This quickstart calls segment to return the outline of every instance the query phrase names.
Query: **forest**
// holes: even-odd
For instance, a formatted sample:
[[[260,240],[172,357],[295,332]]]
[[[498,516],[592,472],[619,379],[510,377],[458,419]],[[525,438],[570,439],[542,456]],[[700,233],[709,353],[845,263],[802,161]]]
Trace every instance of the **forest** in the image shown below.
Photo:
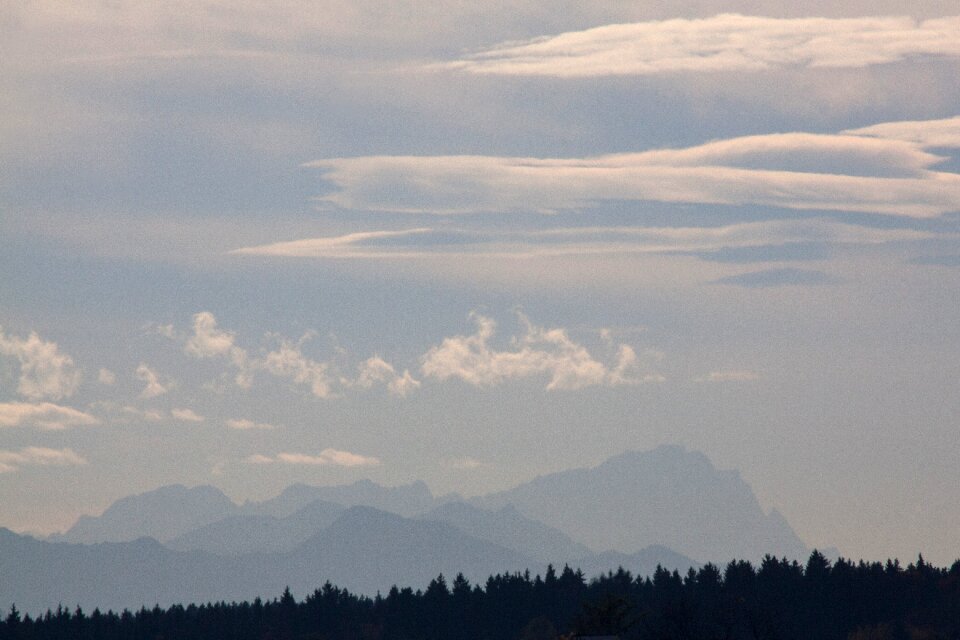
[[[636,577],[621,569],[589,580],[581,571],[565,567],[559,572],[550,567],[542,577],[525,572],[490,576],[484,584],[472,584],[459,574],[450,582],[441,574],[424,589],[394,587],[387,593],[369,597],[351,593],[328,582],[300,600],[288,590],[273,599],[249,602],[178,605],[119,612],[85,611],[62,606],[34,618],[12,606],[0,623],[0,640],[146,640],[177,639],[216,640],[398,640],[435,639],[468,640],[503,639],[540,640],[586,636],[616,636],[622,639],[708,639],[712,640],[767,639],[924,640],[960,638],[960,559],[948,568],[931,565],[921,557],[904,568],[897,560],[857,563],[842,558],[832,562],[815,550],[805,564],[767,556],[757,565],[744,561],[732,561],[723,568],[710,563],[683,575],[660,568],[650,577]]]

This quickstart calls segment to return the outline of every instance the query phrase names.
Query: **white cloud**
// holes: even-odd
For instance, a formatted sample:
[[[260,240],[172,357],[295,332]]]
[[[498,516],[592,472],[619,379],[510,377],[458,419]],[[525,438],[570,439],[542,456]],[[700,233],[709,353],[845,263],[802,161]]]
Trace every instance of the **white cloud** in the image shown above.
[[[151,422],[157,422],[164,419],[164,415],[158,411],[154,410],[142,410],[136,407],[130,406],[125,406],[120,410],[124,415]]]
[[[6,336],[0,326],[0,355],[15,357],[20,362],[20,374],[17,392],[22,396],[30,400],[52,399],[57,400],[73,395],[80,383],[81,375],[70,356],[59,351],[57,343],[42,340],[36,332],[31,332],[25,340],[14,335]]]
[[[445,459],[444,466],[452,469],[463,470],[472,470],[481,468],[486,465],[484,463],[472,457],[466,456],[462,457]]]
[[[5,450],[0,450],[0,473],[13,472],[24,466],[75,466],[87,464],[87,460],[69,448],[55,449],[30,446],[17,451]]]
[[[235,334],[219,330],[216,319],[212,313],[205,311],[193,315],[193,333],[186,343],[184,349],[187,354],[197,358],[227,357],[237,370],[235,381],[238,386],[248,389],[252,383],[252,371],[246,350],[235,345]]]
[[[280,346],[275,350],[268,353],[258,364],[274,376],[291,379],[295,384],[304,384],[308,386],[313,394],[320,398],[327,398],[333,396],[332,385],[335,379],[331,376],[329,364],[313,360],[304,355],[300,349],[300,345],[286,340],[281,340]]]
[[[145,388],[140,392],[140,397],[146,399],[153,398],[165,394],[169,391],[170,384],[161,383],[159,376],[143,362],[137,368],[135,373],[137,378],[146,384]]]
[[[694,379],[698,382],[745,382],[759,380],[759,375],[754,371],[742,369],[743,370],[721,370],[713,371],[702,377]]]
[[[349,253],[350,257],[359,259],[438,258],[461,256],[485,258],[583,256],[590,254],[615,254],[699,252],[803,242],[817,242],[866,245],[897,241],[925,239],[935,237],[933,233],[908,229],[880,229],[846,224],[824,219],[803,219],[799,220],[775,220],[706,227],[591,227],[557,228],[538,231],[505,231],[469,232],[470,241],[447,245],[432,243],[426,247],[416,244],[396,244],[373,246],[356,245]],[[297,240],[295,249],[288,252],[284,243],[241,249],[244,254],[307,258],[339,258],[345,256],[341,251],[328,252],[329,238]]]
[[[176,419],[181,421],[198,423],[202,422],[206,419],[188,408],[178,409],[176,408],[171,410],[171,415]]]
[[[409,236],[428,233],[433,230],[426,228],[417,228],[408,230],[392,231],[358,232],[344,235],[274,243],[260,247],[238,248],[229,253],[240,255],[270,255],[290,257],[313,257],[319,253],[325,256],[346,258],[365,257],[368,253],[355,247],[366,241]]]
[[[399,397],[404,397],[421,386],[421,382],[413,378],[409,370],[404,370],[403,374],[394,378],[387,384],[388,392]]]
[[[73,408],[61,406],[47,402],[35,404],[18,402],[0,403],[0,427],[32,427],[48,430],[58,430],[78,426],[99,425],[99,420],[93,416]]]
[[[512,349],[500,351],[491,347],[489,343],[495,332],[495,323],[492,319],[473,313],[478,330],[472,335],[445,338],[440,345],[432,348],[423,356],[421,369],[424,375],[442,381],[451,378],[458,378],[474,386],[489,387],[510,380],[544,375],[548,377],[547,390],[578,389],[589,386],[634,384],[662,379],[654,373],[641,374],[638,360],[635,353],[629,346],[621,345],[616,361],[612,368],[595,359],[586,348],[571,340],[564,329],[542,329],[521,318],[526,326],[526,334],[511,341]]]
[[[555,159],[481,156],[379,156],[327,159],[308,163],[325,171],[324,177],[338,189],[319,200],[346,209],[446,214],[577,209],[596,201],[623,200],[736,205],[762,205],[804,210],[834,210],[925,218],[960,210],[960,175],[932,170],[942,158],[926,151],[924,142],[869,135],[788,133],[750,136],[716,141],[689,148],[656,150],[582,158]],[[345,254],[344,246],[363,239],[345,236],[244,249],[239,252],[273,255],[309,255],[332,250]]]
[[[246,419],[227,419],[225,425],[231,429],[238,430],[271,430],[276,428],[276,426],[268,423],[261,423]]]
[[[287,452],[281,453],[272,458],[261,454],[256,454],[248,457],[244,460],[251,464],[263,464],[280,463],[294,465],[302,465],[323,466],[328,465],[345,467],[378,466],[382,463],[377,457],[365,456],[345,451],[330,448],[326,448],[317,455]]]
[[[783,19],[723,13],[706,19],[683,19],[608,25],[520,42],[505,43],[441,66],[484,74],[529,75],[564,77],[583,77],[617,75],[644,75],[691,72],[753,71],[787,67],[834,68],[858,68],[901,61],[917,57],[960,57],[960,15],[919,21],[909,17],[872,17],[837,19],[816,17]]]
[[[413,378],[409,370],[404,370],[402,375],[397,373],[394,367],[378,356],[373,356],[360,365],[360,372],[354,384],[363,388],[370,388],[377,384],[385,384],[389,392],[393,395],[404,397],[409,393],[420,387],[421,382]]]
[[[98,373],[98,380],[101,384],[108,385],[113,385],[116,381],[116,377],[115,373],[105,368],[101,368]]]
[[[948,148],[960,148],[960,115],[948,119],[920,121],[906,121],[883,123],[862,128],[847,130],[842,133],[860,136],[868,136],[905,141],[917,144],[925,148],[943,147]]]

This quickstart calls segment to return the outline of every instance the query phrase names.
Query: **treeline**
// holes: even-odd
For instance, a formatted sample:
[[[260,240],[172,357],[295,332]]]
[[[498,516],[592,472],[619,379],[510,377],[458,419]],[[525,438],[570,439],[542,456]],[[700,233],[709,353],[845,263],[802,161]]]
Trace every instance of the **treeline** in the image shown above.
[[[492,576],[482,585],[472,585],[459,575],[450,584],[440,575],[424,591],[396,587],[373,598],[354,594],[328,583],[299,601],[288,590],[275,600],[147,608],[119,613],[60,608],[33,619],[12,608],[0,624],[0,640],[219,640],[382,640],[425,639],[468,640],[501,639],[546,640],[565,635],[617,635],[625,639],[768,639],[923,640],[960,638],[960,560],[947,569],[930,565],[921,558],[904,568],[896,561],[877,563],[830,562],[816,551],[805,564],[767,557],[757,567],[746,561],[733,561],[723,568],[708,564],[683,576],[660,568],[650,577],[635,577],[622,569],[588,581],[582,573],[566,567],[559,573],[550,568],[543,577],[522,573]]]

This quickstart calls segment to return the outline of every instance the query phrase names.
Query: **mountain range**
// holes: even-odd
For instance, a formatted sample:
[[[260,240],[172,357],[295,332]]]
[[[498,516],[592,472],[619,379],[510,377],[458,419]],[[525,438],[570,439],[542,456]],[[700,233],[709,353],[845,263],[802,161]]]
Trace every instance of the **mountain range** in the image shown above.
[[[726,562],[734,558],[757,559],[766,554],[804,559],[809,552],[779,512],[764,513],[751,490],[735,471],[717,471],[704,455],[668,445],[646,452],[622,454],[597,466],[541,476],[510,490],[464,500],[455,495],[435,497],[423,482],[386,488],[367,480],[335,487],[291,486],[272,499],[237,505],[215,487],[170,486],[116,501],[99,516],[83,516],[66,532],[41,541],[0,529],[0,607],[14,603],[25,612],[59,605],[121,609],[145,605],[276,597],[287,585],[303,596],[328,580],[350,590],[371,595],[395,585],[421,587],[441,573],[450,578],[461,572],[472,581],[485,580],[490,574],[526,570],[542,574],[548,565],[578,567],[588,577],[623,567],[638,575],[649,575],[659,565],[682,572],[702,561]]]

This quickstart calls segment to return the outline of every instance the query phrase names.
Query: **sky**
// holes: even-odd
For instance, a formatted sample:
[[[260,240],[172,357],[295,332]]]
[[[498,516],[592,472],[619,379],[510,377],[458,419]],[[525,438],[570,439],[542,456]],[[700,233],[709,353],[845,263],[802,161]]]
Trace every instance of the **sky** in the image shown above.
[[[848,558],[953,560],[960,556],[960,87],[960,15],[955,2],[785,2],[778,0],[639,2],[543,0],[474,3],[452,0],[277,3],[265,0],[140,2],[7,2],[0,15],[0,526],[39,534],[64,530],[82,513],[98,513],[117,498],[172,483],[217,485],[236,501],[268,498],[295,481],[327,486],[367,478],[390,485],[424,479],[435,493],[483,494],[557,470],[594,465],[615,454],[673,443],[704,452],[719,468],[739,470],[765,509],[778,508],[809,546],[836,546]]]

